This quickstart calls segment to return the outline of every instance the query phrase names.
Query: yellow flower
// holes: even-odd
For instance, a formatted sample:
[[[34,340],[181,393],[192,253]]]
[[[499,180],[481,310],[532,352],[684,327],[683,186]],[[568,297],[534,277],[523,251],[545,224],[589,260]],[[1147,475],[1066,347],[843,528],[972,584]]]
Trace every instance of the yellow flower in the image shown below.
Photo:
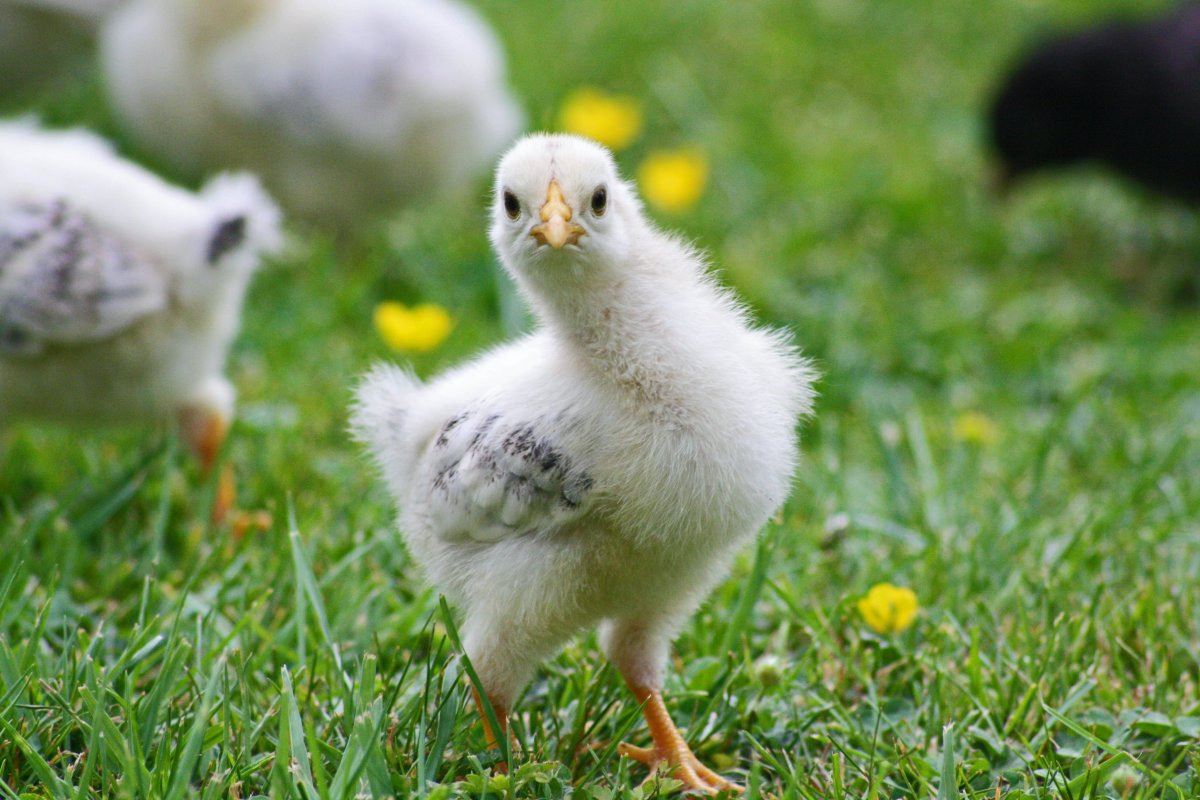
[[[895,586],[889,583],[881,583],[871,587],[866,596],[858,600],[858,610],[868,625],[878,633],[897,633],[910,627],[914,620],[919,607],[916,595],[911,589]]]
[[[388,301],[378,304],[374,311],[374,324],[382,339],[394,350],[421,353],[433,350],[447,338],[454,324],[450,314],[443,307],[428,303],[409,308],[400,303]]]
[[[591,88],[581,88],[569,95],[560,110],[559,125],[563,130],[590,138],[615,150],[625,148],[637,138],[642,126],[642,116],[640,108],[636,101],[629,97],[613,95]]]
[[[995,423],[987,416],[978,412],[966,412],[956,418],[953,425],[953,435],[958,441],[981,446],[993,444],[998,440],[1000,433]]]
[[[675,213],[686,211],[693,207],[702,195],[707,182],[708,172],[708,161],[703,152],[694,148],[652,152],[638,168],[638,178],[642,193],[650,204],[664,211]]]

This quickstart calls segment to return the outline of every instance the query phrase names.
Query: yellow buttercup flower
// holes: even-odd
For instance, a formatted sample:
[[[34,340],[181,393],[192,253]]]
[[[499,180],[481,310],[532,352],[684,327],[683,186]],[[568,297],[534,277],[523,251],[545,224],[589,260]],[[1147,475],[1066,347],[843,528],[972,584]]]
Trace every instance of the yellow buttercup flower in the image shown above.
[[[668,212],[677,213],[691,209],[703,194],[708,179],[708,160],[703,152],[694,148],[652,152],[640,166],[637,173],[642,194],[650,205]]]
[[[995,423],[987,416],[978,412],[966,412],[956,418],[953,425],[953,435],[958,441],[981,446],[993,444],[998,440],[1000,433]]]
[[[896,633],[904,630],[911,626],[919,608],[917,597],[911,589],[895,586],[889,583],[881,583],[871,587],[866,596],[857,601],[858,610],[867,624],[878,633]]]
[[[373,317],[376,330],[388,346],[397,351],[423,353],[433,350],[446,339],[455,324],[446,309],[436,304],[420,304],[410,309],[401,303],[388,301],[376,306]]]
[[[614,150],[624,149],[635,140],[642,128],[642,114],[638,103],[632,98],[609,94],[593,88],[583,88],[575,91],[566,98],[559,114],[559,125],[562,130],[588,137]]]

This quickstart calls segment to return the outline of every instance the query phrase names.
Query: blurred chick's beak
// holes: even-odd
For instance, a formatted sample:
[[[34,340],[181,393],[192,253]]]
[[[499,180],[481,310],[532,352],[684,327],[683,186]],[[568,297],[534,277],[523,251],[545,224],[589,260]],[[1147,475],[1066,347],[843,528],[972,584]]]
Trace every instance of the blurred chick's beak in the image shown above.
[[[570,222],[573,214],[571,207],[566,203],[557,180],[552,180],[548,186],[546,200],[540,211],[541,223],[531,228],[531,235],[541,244],[548,244],[555,249],[561,249],[564,245],[576,243],[581,235],[585,235],[585,230],[577,223]]]

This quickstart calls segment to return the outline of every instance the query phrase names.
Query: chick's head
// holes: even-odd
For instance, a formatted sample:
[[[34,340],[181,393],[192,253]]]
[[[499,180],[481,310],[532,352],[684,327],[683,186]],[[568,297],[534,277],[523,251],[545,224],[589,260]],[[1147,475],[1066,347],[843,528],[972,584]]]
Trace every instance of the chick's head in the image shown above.
[[[491,241],[506,267],[520,280],[555,283],[610,277],[613,269],[628,259],[637,228],[641,223],[640,204],[632,188],[620,179],[609,151],[594,142],[577,136],[536,134],[520,140],[502,159],[497,170],[492,212]]]
[[[278,251],[282,247],[281,212],[253,175],[243,173],[217,175],[204,186],[199,196],[203,209],[193,227],[183,233],[187,243],[179,249],[187,264],[180,270],[178,293],[185,300],[217,297],[242,284],[257,267],[262,257]]]

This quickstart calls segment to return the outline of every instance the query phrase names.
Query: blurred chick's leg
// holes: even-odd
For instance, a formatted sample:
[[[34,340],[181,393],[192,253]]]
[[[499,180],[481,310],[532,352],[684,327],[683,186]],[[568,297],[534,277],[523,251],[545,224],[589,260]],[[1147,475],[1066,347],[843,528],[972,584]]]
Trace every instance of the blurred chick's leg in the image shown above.
[[[482,699],[478,691],[472,686],[472,693],[484,728],[485,740],[490,749],[497,748],[503,736],[506,740],[508,736],[508,710],[505,705],[489,695],[489,701],[496,716],[499,731],[493,730],[488,718]],[[504,761],[498,761],[495,767],[497,773],[507,774],[509,769],[508,763]]]
[[[178,422],[181,435],[200,463],[202,469],[206,475],[211,471],[228,432],[228,422],[218,413],[209,409],[193,406],[188,406],[180,409],[178,413]]]
[[[497,747],[502,740],[514,747],[508,724],[508,716],[523,686],[527,684],[537,665],[563,637],[556,631],[537,626],[532,630],[518,624],[506,611],[517,605],[511,600],[506,600],[494,590],[483,595],[488,599],[467,609],[461,633],[464,650],[479,678],[483,691],[495,712],[499,731],[489,724],[480,696],[475,693],[475,701],[480,713],[488,747]],[[476,579],[481,587],[491,579],[481,573]],[[501,761],[494,768],[507,773],[509,765]]]
[[[182,408],[178,413],[178,422],[181,435],[198,460],[205,476],[211,472],[227,434],[229,426],[225,418],[217,412],[199,407],[192,406]],[[219,474],[211,515],[212,521],[217,524],[223,521],[234,504],[236,496],[235,478],[231,466],[226,463]]]

